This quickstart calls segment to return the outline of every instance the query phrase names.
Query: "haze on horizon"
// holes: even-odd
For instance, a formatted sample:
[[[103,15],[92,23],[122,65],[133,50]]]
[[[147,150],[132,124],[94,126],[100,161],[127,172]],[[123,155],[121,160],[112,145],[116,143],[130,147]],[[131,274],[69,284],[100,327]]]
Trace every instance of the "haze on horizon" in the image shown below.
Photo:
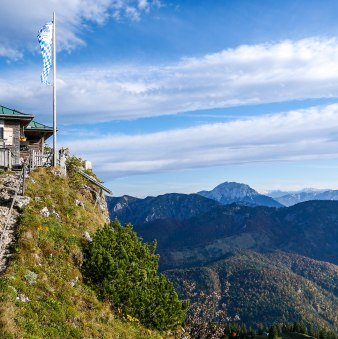
[[[228,0],[222,1],[110,0],[106,1],[78,0],[43,1],[13,0],[0,3],[0,104],[36,115],[41,122],[51,125],[51,90],[39,82],[42,63],[36,38],[37,32],[51,17],[53,9],[57,13],[58,69],[58,110],[59,146],[69,147],[73,153],[93,162],[94,168],[116,195],[128,194],[141,197],[172,192],[190,193],[214,187],[225,180],[248,184],[259,192],[270,190],[296,190],[308,187],[338,190],[338,24],[336,19],[337,1],[271,1]]]

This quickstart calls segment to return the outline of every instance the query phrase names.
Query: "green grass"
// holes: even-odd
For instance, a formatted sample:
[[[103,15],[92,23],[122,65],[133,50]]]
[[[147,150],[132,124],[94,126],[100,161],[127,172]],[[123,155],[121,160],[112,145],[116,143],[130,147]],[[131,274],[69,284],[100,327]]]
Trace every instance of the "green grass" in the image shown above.
[[[94,292],[83,283],[80,268],[82,261],[82,247],[84,230],[92,233],[105,223],[104,217],[98,207],[95,208],[91,195],[76,188],[68,179],[56,176],[47,169],[40,169],[30,174],[25,193],[32,198],[31,202],[24,211],[21,217],[18,232],[18,238],[10,264],[6,272],[0,279],[0,338],[153,338],[160,338],[159,334],[148,330],[136,323],[122,319],[113,313],[109,304],[98,300]],[[43,207],[56,212],[60,217],[53,213],[48,217],[41,216],[40,212]],[[76,199],[84,202],[85,208],[79,207],[74,203]],[[28,302],[17,300],[21,295],[29,298]]]

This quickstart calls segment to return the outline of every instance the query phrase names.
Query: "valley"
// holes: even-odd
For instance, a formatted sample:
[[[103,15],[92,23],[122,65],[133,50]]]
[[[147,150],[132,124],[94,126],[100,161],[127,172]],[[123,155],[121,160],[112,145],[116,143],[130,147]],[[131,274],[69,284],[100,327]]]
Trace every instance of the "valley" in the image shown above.
[[[222,300],[227,306],[227,311],[230,318],[237,316],[248,326],[258,327],[279,322],[303,321],[338,330],[338,201],[326,200],[315,200],[303,202],[289,207],[259,205],[253,198],[262,197],[246,187],[240,187],[231,183],[232,191],[226,183],[226,190],[218,188],[212,198],[200,194],[183,194],[173,193],[141,199],[126,196],[107,199],[111,218],[118,218],[122,224],[132,223],[136,232],[146,241],[150,243],[156,240],[157,250],[160,255],[160,269],[172,280],[182,297],[187,297],[183,282],[194,282],[199,290],[208,294],[216,291],[221,294]]]

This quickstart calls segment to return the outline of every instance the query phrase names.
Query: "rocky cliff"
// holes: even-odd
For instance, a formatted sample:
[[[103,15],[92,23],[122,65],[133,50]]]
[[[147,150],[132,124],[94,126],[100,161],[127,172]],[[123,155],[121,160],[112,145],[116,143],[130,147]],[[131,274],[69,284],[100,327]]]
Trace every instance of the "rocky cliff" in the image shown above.
[[[11,174],[4,174],[0,176],[0,273],[4,271],[10,255],[10,248],[14,241],[16,228],[18,223],[19,216],[23,209],[29,202],[30,198],[22,195],[20,178],[20,174],[16,173]]]

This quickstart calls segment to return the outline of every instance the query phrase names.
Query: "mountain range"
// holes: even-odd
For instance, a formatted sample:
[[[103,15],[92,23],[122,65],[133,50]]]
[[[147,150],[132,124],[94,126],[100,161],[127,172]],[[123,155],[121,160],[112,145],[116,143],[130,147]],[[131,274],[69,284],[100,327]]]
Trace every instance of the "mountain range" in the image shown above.
[[[303,188],[305,189],[291,191],[273,190],[269,190],[265,192],[265,194],[275,199],[286,195],[303,193],[320,192],[328,191],[330,189],[325,189],[307,188]]]
[[[161,255],[161,264],[163,269],[201,265],[226,256],[234,251],[242,249],[253,250],[262,253],[273,250],[281,250],[300,254],[316,259],[338,264],[338,201],[310,201],[286,208],[279,209],[260,206],[252,207],[233,204],[229,205],[221,205],[209,199],[194,195],[167,194],[156,198],[140,200],[131,204],[124,208],[111,213],[112,218],[116,217],[123,223],[132,223],[135,229],[146,241],[151,242],[156,239],[158,243],[158,250]]]
[[[281,204],[285,206],[291,206],[303,202],[313,200],[338,200],[338,190],[322,190],[306,189],[301,191],[291,192],[286,193],[284,191],[279,193],[285,193],[281,195],[276,192],[272,192],[271,197],[277,201]]]
[[[220,292],[224,301],[228,306],[229,315],[238,315],[248,325],[258,326],[260,322],[268,325],[278,321],[295,321],[300,319],[337,330],[338,322],[338,201],[311,201],[300,203],[290,207],[281,207],[270,200],[266,199],[246,185],[231,183],[223,183],[211,191],[203,191],[196,194],[179,194],[173,193],[142,199],[126,196],[107,199],[111,218],[117,217],[122,223],[132,223],[136,232],[148,242],[157,240],[161,270],[172,279],[184,298],[185,294],[183,280],[194,281],[200,290],[209,293],[216,291]],[[258,206],[258,200],[275,206]],[[227,293],[226,285],[231,284]]]

